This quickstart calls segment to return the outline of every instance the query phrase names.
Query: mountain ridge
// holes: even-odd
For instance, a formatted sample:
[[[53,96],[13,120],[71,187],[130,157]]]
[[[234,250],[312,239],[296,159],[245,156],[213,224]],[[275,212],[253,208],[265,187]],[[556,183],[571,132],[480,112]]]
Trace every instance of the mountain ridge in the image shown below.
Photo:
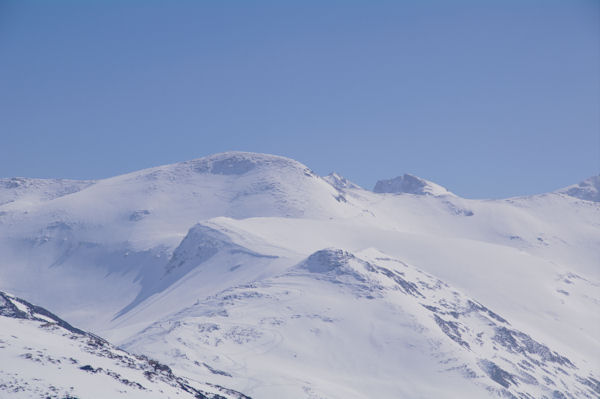
[[[585,370],[598,370],[600,310],[598,260],[600,244],[599,208],[596,202],[558,192],[496,200],[473,200],[429,190],[436,184],[421,179],[396,193],[378,193],[364,189],[336,173],[321,178],[300,162],[266,154],[231,152],[99,180],[84,187],[71,182],[0,185],[0,198],[15,199],[0,206],[0,288],[54,310],[62,319],[142,354],[149,353],[181,376],[230,387],[260,398],[299,397],[358,398],[402,392],[408,397],[449,395],[467,389],[477,397],[551,397],[554,392],[586,392],[596,375]],[[548,374],[527,357],[556,353],[578,367],[564,374],[545,364]],[[442,374],[431,377],[426,368],[405,369],[385,353],[417,358]],[[412,375],[402,387],[393,384],[394,375]],[[457,356],[456,369],[444,365],[449,352]],[[437,377],[441,392],[432,392],[427,380]],[[436,294],[445,297],[446,305],[466,312],[444,309]],[[342,343],[355,351],[332,350]],[[506,326],[484,309],[511,323]],[[463,372],[476,377],[462,381]],[[527,351],[534,347],[542,351],[534,355]],[[186,309],[199,310],[190,317]],[[317,373],[324,363],[329,368]]]
[[[144,178],[150,180],[157,179],[162,175],[170,179],[176,178],[178,172],[184,175],[194,172],[226,176],[243,175],[257,168],[287,168],[296,169],[309,176],[319,177],[309,167],[293,159],[283,156],[270,154],[240,151],[228,151],[197,158],[138,170],[100,179],[65,179],[14,177],[0,178],[0,206],[16,200],[7,198],[6,191],[22,189],[49,186],[63,186],[63,189],[55,193],[48,193],[40,192],[38,200],[49,200],[80,191],[99,182],[111,182],[117,180],[132,178]],[[457,196],[446,188],[439,184],[411,174],[406,173],[393,178],[378,180],[372,191],[378,193],[387,193],[444,196]],[[600,202],[600,175],[595,175],[578,183],[546,193],[560,193],[595,202]],[[335,171],[321,178],[338,189],[359,188],[361,187]]]

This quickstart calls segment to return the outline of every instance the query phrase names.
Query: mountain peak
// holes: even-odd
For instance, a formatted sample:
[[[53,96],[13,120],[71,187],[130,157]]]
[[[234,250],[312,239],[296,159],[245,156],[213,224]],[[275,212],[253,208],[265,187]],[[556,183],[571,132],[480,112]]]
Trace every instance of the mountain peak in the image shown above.
[[[376,193],[396,193],[394,194],[404,193],[420,195],[443,196],[453,196],[455,195],[445,188],[437,184],[410,174],[404,174],[403,176],[399,176],[392,179],[376,181],[377,182],[373,190]]]
[[[347,264],[349,260],[355,257],[350,253],[341,249],[331,248],[326,248],[328,249],[319,250],[308,257],[302,267],[313,273],[326,273],[338,270],[344,268]]]
[[[557,191],[559,193],[565,194],[573,197],[585,200],[596,202],[600,202],[600,175],[596,175],[589,178],[577,184],[570,186],[564,188]]]
[[[257,168],[274,166],[280,168],[292,168],[304,170],[309,174],[313,174],[308,167],[299,162],[287,157],[267,154],[237,151],[231,151],[227,152],[219,153],[182,163],[192,165],[195,171],[200,172],[222,175],[243,175]]]

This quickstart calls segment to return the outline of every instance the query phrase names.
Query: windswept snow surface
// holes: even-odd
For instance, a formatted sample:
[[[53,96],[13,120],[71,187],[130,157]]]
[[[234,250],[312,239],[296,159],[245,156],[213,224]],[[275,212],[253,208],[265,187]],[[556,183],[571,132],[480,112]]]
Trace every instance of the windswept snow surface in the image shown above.
[[[26,181],[0,185],[0,288],[52,309],[70,322],[109,338],[132,352],[149,354],[187,378],[218,383],[257,398],[472,397],[561,398],[597,398],[600,394],[600,206],[597,198],[598,176],[554,193],[500,200],[461,199],[437,184],[409,175],[378,183],[373,193],[334,173],[322,179],[297,161],[272,155],[231,152],[92,182]]]

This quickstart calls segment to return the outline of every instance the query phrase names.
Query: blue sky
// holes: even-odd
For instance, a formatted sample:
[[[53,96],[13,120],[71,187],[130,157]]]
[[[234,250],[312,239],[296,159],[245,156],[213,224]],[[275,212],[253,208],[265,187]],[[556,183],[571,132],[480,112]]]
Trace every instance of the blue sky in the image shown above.
[[[279,2],[249,1],[3,1],[0,5],[0,176],[99,178],[229,150],[240,150],[273,153],[295,158],[322,175],[334,170],[369,189],[378,180],[407,172],[438,182],[460,195],[477,198],[493,198],[549,191],[578,181],[600,172],[600,1],[325,1]]]

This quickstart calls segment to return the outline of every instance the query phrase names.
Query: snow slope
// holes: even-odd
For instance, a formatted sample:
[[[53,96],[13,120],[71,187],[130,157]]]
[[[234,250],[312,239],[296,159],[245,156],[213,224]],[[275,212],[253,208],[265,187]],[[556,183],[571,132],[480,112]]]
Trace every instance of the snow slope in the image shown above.
[[[137,353],[148,353],[181,374],[195,379],[208,374],[217,382],[259,398],[424,397],[598,397],[600,347],[600,206],[596,198],[598,176],[554,193],[500,200],[464,200],[434,183],[409,175],[378,183],[376,192],[368,191],[334,173],[322,179],[297,161],[272,155],[231,152],[92,182],[68,183],[71,193],[56,183],[23,182],[13,190],[6,183],[0,197],[8,199],[0,207],[0,288],[56,310],[64,319],[105,336]],[[314,262],[320,256],[333,262]]]
[[[0,396],[15,398],[101,398],[169,398],[244,399],[245,395],[219,386],[194,382],[175,376],[168,367],[146,357],[132,355],[111,345],[101,338],[73,327],[47,310],[0,291]]]

